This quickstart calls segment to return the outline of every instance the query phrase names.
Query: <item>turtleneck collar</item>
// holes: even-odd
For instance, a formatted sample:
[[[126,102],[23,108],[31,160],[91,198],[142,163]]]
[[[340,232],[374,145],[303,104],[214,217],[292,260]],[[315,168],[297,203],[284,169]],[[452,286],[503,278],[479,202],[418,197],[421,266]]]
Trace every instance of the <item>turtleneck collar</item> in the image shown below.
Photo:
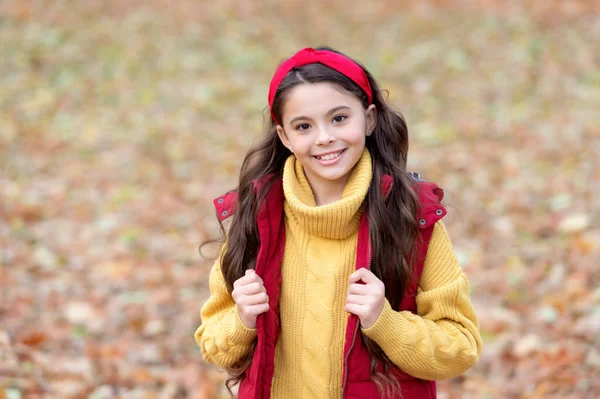
[[[332,239],[345,239],[357,231],[361,213],[361,205],[366,195],[372,179],[372,167],[370,154],[366,148],[351,173],[340,200],[321,206],[316,205],[315,198],[302,166],[292,154],[286,161],[283,174],[283,188],[286,201],[284,207],[286,216],[302,226],[309,234]]]

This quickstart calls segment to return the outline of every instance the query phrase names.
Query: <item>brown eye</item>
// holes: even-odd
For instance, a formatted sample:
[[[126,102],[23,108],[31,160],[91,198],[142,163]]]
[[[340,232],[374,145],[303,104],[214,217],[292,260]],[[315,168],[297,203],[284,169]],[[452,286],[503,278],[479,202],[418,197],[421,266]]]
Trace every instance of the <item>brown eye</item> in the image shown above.
[[[343,122],[347,117],[348,116],[344,115],[339,114],[341,115],[336,115],[333,119],[334,122],[339,123]]]
[[[310,126],[309,124],[303,123],[305,124],[300,124],[296,126],[296,129],[302,131],[307,130]]]

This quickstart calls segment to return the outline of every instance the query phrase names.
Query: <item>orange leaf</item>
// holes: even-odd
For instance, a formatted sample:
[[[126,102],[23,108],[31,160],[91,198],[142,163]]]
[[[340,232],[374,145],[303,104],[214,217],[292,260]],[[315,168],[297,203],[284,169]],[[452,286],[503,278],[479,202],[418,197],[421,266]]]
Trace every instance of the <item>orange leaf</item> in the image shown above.
[[[149,383],[153,381],[153,377],[151,373],[145,368],[136,368],[134,371],[132,376],[135,382],[142,385]]]
[[[27,333],[19,337],[19,341],[24,344],[32,347],[36,347],[47,341],[48,337],[43,331],[36,331]]]

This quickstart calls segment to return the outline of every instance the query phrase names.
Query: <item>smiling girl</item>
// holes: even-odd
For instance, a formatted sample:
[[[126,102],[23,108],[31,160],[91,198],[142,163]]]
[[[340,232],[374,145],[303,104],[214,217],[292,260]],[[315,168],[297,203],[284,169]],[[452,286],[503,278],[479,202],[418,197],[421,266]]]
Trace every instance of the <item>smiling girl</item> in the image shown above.
[[[268,96],[272,123],[262,141],[245,156],[237,189],[215,200],[219,223],[232,216],[219,256],[209,275],[210,297],[201,309],[202,323],[194,335],[205,359],[228,370],[234,383],[240,381],[239,398],[379,398],[428,399],[436,397],[435,381],[459,375],[477,362],[482,348],[477,319],[470,301],[468,281],[455,257],[443,222],[442,189],[407,171],[408,131],[403,117],[387,105],[375,80],[364,67],[342,54],[327,48],[305,48],[281,64],[272,79]]]

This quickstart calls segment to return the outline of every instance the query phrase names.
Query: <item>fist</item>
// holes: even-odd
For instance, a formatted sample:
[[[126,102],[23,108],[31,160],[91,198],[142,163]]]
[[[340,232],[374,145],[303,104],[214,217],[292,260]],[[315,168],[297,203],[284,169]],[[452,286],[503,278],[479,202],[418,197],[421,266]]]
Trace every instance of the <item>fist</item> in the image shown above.
[[[254,270],[250,269],[246,271],[244,276],[234,282],[232,296],[242,323],[248,328],[252,329],[256,328],[256,320],[258,315],[266,312],[269,308],[268,297],[261,278],[256,274]]]
[[[385,302],[385,287],[382,281],[377,278],[372,272],[365,268],[361,268],[351,274],[349,280],[349,285],[345,310],[359,317],[362,328],[368,329],[375,324],[383,309]],[[362,280],[363,284],[358,282]]]

